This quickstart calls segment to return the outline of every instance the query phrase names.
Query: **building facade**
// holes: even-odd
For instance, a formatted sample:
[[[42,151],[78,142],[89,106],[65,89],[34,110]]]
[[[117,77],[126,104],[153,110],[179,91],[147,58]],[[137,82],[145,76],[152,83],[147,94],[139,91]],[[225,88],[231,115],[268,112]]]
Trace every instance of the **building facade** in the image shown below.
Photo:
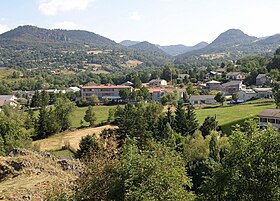
[[[280,131],[280,109],[266,109],[260,113],[259,116],[259,122],[260,128],[267,128],[267,127],[269,123],[275,128],[279,131]]]
[[[96,95],[100,101],[106,98],[109,99],[121,99],[120,95],[119,94],[120,90],[127,89],[131,91],[131,93],[133,88],[130,86],[125,86],[117,85],[115,86],[111,85],[109,86],[103,85],[99,86],[83,86],[81,89],[81,96],[84,98],[89,99],[92,95]]]

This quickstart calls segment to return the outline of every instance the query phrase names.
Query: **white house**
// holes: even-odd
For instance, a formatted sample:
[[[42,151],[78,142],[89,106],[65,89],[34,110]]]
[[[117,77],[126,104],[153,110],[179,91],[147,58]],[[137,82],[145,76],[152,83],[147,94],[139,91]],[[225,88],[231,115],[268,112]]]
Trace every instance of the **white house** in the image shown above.
[[[78,87],[70,87],[65,90],[66,92],[67,93],[72,92],[76,93],[74,92],[79,92],[80,90],[80,88]]]
[[[237,92],[238,95],[240,100],[242,100],[246,101],[250,100],[254,98],[256,98],[257,94],[253,89],[242,89],[242,90]]]
[[[129,81],[127,81],[123,83],[120,85],[125,86],[133,86],[135,84]]]
[[[229,80],[243,80],[245,78],[241,72],[230,72],[226,74],[226,79]]]
[[[268,126],[268,122],[269,123],[275,128],[279,131],[280,131],[280,109],[268,109],[270,108],[266,109],[259,114],[259,124],[261,128],[265,128]]]
[[[178,78],[180,79],[184,79],[186,77],[187,78],[191,77],[187,74],[178,74]]]
[[[155,87],[167,86],[167,81],[163,79],[158,79],[160,80],[154,79],[150,81],[149,81],[148,85],[150,86],[148,87],[157,88]]]
[[[257,94],[257,98],[273,98],[272,88],[253,88],[253,89]]]
[[[192,95],[190,98],[190,104],[194,105],[197,104],[212,104],[216,103],[216,100],[214,99],[215,97],[215,95]]]
[[[1,107],[5,105],[16,106],[18,105],[17,101],[17,97],[13,95],[0,95],[0,107]]]

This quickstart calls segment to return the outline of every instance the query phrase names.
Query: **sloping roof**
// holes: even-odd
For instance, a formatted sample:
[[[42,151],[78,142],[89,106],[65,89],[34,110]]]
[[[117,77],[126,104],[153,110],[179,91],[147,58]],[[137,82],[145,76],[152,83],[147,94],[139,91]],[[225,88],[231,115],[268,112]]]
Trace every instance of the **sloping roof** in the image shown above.
[[[259,114],[259,116],[264,116],[271,117],[280,118],[280,109],[273,109],[269,108],[267,109],[266,109]]]
[[[206,82],[206,84],[220,84],[221,82],[213,80]]]
[[[234,85],[238,85],[242,84],[242,81],[232,81],[222,84],[223,87],[226,87]]]
[[[214,99],[215,97],[215,95],[192,95],[190,98],[190,99],[195,100],[199,100]]]
[[[255,88],[253,89],[257,92],[272,92],[272,88]]]
[[[123,89],[128,88],[128,89],[132,88],[131,86],[127,86],[115,85],[107,85],[109,86],[105,85],[101,85],[99,86],[83,86],[82,89]]]
[[[243,73],[239,72],[230,72],[225,75],[230,76],[236,76]]]
[[[152,83],[166,81],[163,79],[153,79],[148,82],[151,83]]]
[[[131,86],[135,84],[129,81],[127,81],[125,82],[120,85],[125,86]]]
[[[263,77],[266,77],[266,74],[258,74],[259,75],[255,78],[258,79],[259,79]]]
[[[239,92],[243,92],[247,94],[255,94],[256,92],[252,89],[244,89]]]

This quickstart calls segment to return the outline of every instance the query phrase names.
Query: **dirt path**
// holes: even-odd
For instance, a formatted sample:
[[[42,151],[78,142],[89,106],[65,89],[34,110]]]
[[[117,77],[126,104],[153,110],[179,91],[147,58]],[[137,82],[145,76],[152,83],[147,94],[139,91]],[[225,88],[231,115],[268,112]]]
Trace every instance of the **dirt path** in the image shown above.
[[[107,125],[103,126],[94,128],[86,128],[73,131],[69,131],[57,134],[46,139],[38,140],[33,142],[33,145],[35,145],[39,146],[41,151],[45,151],[56,150],[60,149],[67,144],[69,144],[72,149],[76,150],[78,149],[80,140],[85,136],[88,135],[96,134],[96,135],[98,139],[99,135],[102,131],[102,130],[111,128],[116,128],[115,126]]]

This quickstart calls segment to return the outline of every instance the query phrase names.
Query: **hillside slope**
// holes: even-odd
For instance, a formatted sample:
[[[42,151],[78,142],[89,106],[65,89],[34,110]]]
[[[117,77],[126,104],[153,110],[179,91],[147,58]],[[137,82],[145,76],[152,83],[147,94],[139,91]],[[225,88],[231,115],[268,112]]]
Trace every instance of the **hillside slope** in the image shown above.
[[[72,185],[73,181],[75,181],[84,170],[82,166],[79,162],[72,160],[59,160],[45,152],[34,152],[23,149],[15,149],[6,157],[0,157],[0,200],[11,200],[15,201],[28,200],[43,200],[45,196],[53,190],[53,189],[67,191]]]

